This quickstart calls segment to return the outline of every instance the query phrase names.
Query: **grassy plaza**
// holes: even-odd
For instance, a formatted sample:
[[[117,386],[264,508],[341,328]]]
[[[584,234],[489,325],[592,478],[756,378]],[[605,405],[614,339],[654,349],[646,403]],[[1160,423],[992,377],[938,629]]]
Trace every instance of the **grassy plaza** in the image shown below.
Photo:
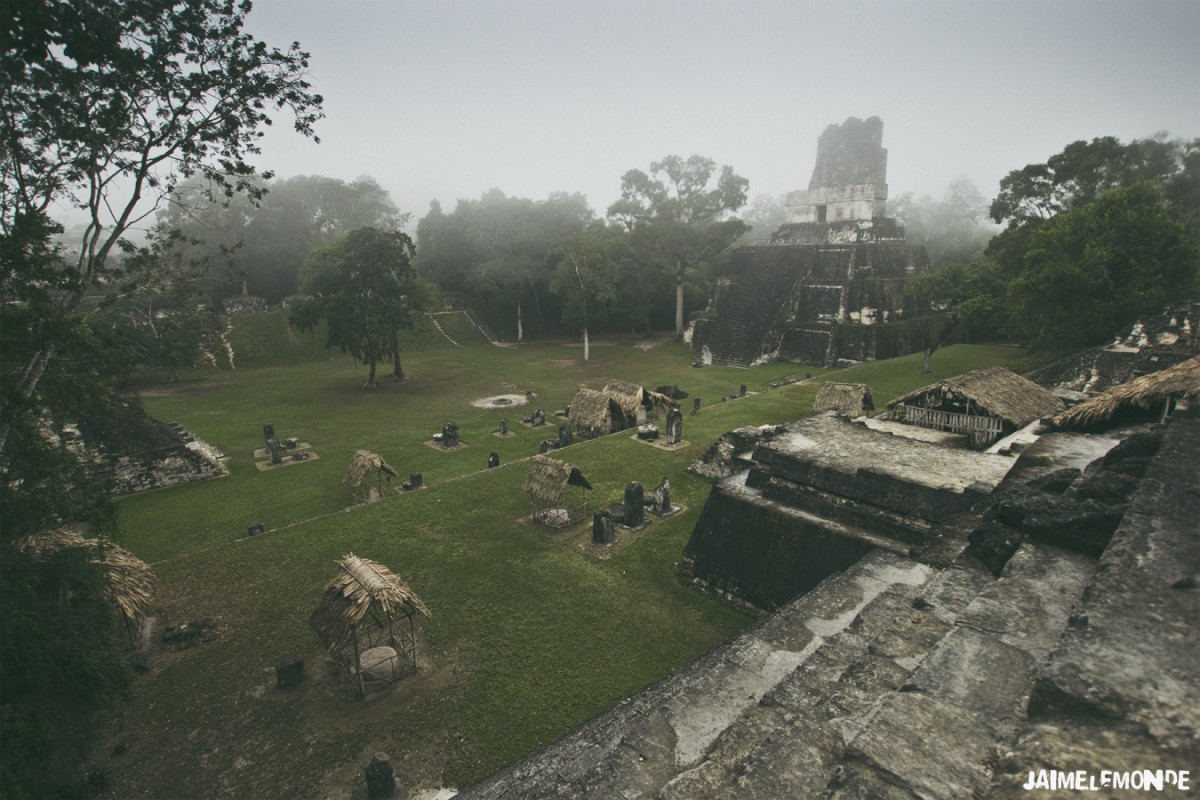
[[[329,796],[356,785],[372,752],[388,752],[405,786],[465,786],[550,740],[680,666],[754,621],[753,617],[693,588],[678,564],[710,485],[686,469],[725,431],[741,426],[784,422],[808,414],[823,375],[870,384],[879,409],[891,398],[941,378],[989,365],[1022,366],[1023,350],[1005,346],[951,346],[934,354],[932,374],[921,374],[921,354],[832,373],[784,364],[694,369],[690,350],[669,339],[607,339],[594,343],[587,365],[577,343],[542,342],[496,347],[450,316],[442,324],[456,346],[432,328],[415,331],[403,359],[407,380],[364,391],[364,367],[320,347],[317,337],[289,332],[281,312],[238,316],[232,336],[234,367],[192,369],[178,384],[144,383],[139,394],[152,416],[179,423],[227,455],[228,476],[122,499],[120,543],[153,565],[158,581],[159,627],[210,619],[213,634],[187,650],[155,645],[148,673],[136,680],[130,700],[112,716],[98,761],[117,796]],[[657,521],[608,554],[573,545],[579,539],[529,525],[530,503],[520,489],[540,440],[556,436],[555,410],[568,404],[578,387],[601,388],[609,379],[685,389],[683,447],[670,451],[638,442],[627,432],[575,444],[550,454],[578,466],[592,484],[591,508],[617,503],[630,480],[651,488],[667,475],[682,513]],[[387,565],[423,599],[433,616],[420,625],[418,674],[363,701],[334,676],[307,620],[341,556],[351,552]],[[379,453],[403,476],[420,471],[427,488],[358,507],[341,474],[358,448]],[[279,435],[309,442],[319,459],[268,471],[257,470],[253,454],[269,421]],[[274,664],[298,654],[305,658],[305,682],[288,692],[275,689]],[[445,422],[457,422],[464,446],[445,453],[427,443]],[[535,393],[531,403],[504,409],[478,408],[470,402],[483,396]],[[519,423],[536,405],[546,409],[548,428],[538,432]],[[507,417],[513,436],[497,437],[501,417]],[[247,539],[246,528],[258,522],[268,532]],[[489,452],[499,454],[501,467],[486,469]],[[750,394],[724,402],[745,383]],[[811,372],[812,379],[770,387]]]

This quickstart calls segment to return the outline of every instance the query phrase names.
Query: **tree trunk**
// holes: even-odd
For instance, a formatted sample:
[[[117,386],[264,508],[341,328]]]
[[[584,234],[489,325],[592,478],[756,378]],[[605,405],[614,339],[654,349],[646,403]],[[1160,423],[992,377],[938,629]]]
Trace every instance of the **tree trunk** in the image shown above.
[[[376,369],[379,350],[373,339],[368,338],[366,353],[369,364],[369,373],[367,381],[364,388],[376,388]]]
[[[583,359],[585,363],[589,360],[589,331],[585,323],[583,330],[583,339],[584,355]]]
[[[517,297],[517,342],[523,342],[523,328],[522,309],[521,298]]]
[[[939,332],[937,341],[930,347],[926,348],[924,356],[922,372],[927,375],[931,369],[931,358],[933,353],[942,346],[949,337],[961,318],[960,312],[951,312],[946,322]]]
[[[399,382],[404,380],[404,375],[401,363],[397,331],[393,330],[391,334],[391,340],[393,359],[393,376],[395,380]]]
[[[57,352],[53,345],[35,353],[26,366],[19,382],[16,399],[6,401],[0,396],[0,455],[4,452],[7,439],[12,427],[12,420],[25,410],[20,407],[27,403],[32,396],[49,362]],[[14,403],[18,404],[16,409],[11,407]]]
[[[675,330],[676,336],[682,336],[684,329],[684,282],[685,270],[682,262],[677,261],[676,274],[676,321]]]

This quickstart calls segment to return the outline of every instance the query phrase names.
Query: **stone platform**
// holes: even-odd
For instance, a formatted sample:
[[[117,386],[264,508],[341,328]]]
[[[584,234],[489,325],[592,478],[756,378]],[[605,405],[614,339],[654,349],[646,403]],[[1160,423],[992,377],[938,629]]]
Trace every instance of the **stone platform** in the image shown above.
[[[724,644],[461,794],[460,798],[656,798],[660,800],[709,800],[743,798],[1003,798],[1052,796],[1021,788],[1039,770],[1136,770],[1191,770],[1192,791],[1169,796],[1195,796],[1196,767],[1200,762],[1200,595],[1196,583],[1200,565],[1200,472],[1200,420],[1172,421],[1100,559],[1026,537],[997,574],[965,552],[945,564],[936,564],[877,548]],[[1145,792],[1108,792],[1096,796],[1145,796]]]
[[[734,595],[764,609],[774,609],[877,548],[905,555],[915,548],[927,550],[948,540],[961,542],[965,533],[954,534],[955,518],[988,497],[1017,462],[1014,457],[981,453],[885,433],[831,414],[812,417],[774,429],[770,436],[758,440],[745,464],[749,468],[716,482],[684,552],[695,576],[716,590]],[[942,558],[952,559],[957,551],[952,547]]]

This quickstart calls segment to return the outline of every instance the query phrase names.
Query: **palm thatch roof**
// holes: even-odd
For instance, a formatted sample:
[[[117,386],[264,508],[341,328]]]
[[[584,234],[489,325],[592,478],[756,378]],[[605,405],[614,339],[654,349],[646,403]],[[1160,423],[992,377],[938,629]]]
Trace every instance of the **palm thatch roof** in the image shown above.
[[[608,394],[585,388],[581,388],[572,400],[570,406],[570,419],[577,429],[582,430],[593,428],[608,433],[612,423],[611,406],[613,399]]]
[[[642,386],[619,381],[613,380],[607,383],[602,390],[604,394],[612,398],[625,416],[629,418],[635,418],[644,398],[645,391]]]
[[[374,611],[379,618],[388,619],[400,614],[410,617],[418,613],[428,618],[432,616],[419,597],[397,576],[381,564],[349,553],[337,562],[339,567],[338,575],[328,584],[321,602],[310,616],[309,623],[331,652],[336,653],[351,645],[357,629],[369,612]]]
[[[814,413],[834,411],[841,415],[849,417],[857,417],[875,409],[870,388],[867,384],[830,382],[823,384],[814,402],[813,409]]]
[[[115,604],[127,622],[136,623],[151,616],[153,596],[156,582],[151,568],[127,550],[104,540],[85,538],[74,530],[56,529],[27,536],[16,542],[16,546],[36,560],[42,560],[63,549],[80,548],[88,551],[91,563],[102,564],[107,574],[106,595]]]
[[[1063,409],[1061,401],[1049,392],[1031,381],[1002,367],[992,367],[959,375],[921,388],[890,401],[887,406],[891,408],[920,399],[931,408],[938,407],[944,400],[971,401],[978,410],[1002,419],[1018,428]]]
[[[379,455],[365,450],[357,450],[353,455],[351,461],[346,470],[343,477],[343,483],[354,489],[358,488],[369,473],[373,471],[382,472],[393,477],[399,476],[397,471],[392,467]]]
[[[532,460],[532,465],[523,486],[523,491],[540,500],[557,500],[567,485],[577,486],[590,490],[592,486],[578,468],[566,462],[543,455],[535,455]]]
[[[1060,427],[1082,427],[1095,423],[1108,421],[1122,408],[1134,408],[1148,410],[1170,399],[1186,398],[1192,401],[1200,396],[1200,357],[1195,357],[1166,369],[1139,377],[1094,396],[1055,417],[1053,422]]]

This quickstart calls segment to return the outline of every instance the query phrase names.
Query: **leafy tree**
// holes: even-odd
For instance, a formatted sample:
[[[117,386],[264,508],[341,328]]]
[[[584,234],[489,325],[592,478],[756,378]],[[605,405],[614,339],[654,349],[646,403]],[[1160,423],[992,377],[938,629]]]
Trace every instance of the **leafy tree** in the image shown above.
[[[725,165],[717,175],[714,160],[695,155],[685,159],[672,155],[651,164],[649,174],[637,169],[628,171],[622,178],[621,198],[608,208],[609,219],[623,224],[633,235],[631,242],[647,268],[666,268],[673,273],[675,281],[675,328],[678,336],[684,328],[684,286],[689,271],[712,260],[741,236],[747,229],[746,223],[730,215],[746,204],[748,181],[734,173],[731,167]]]
[[[1020,273],[1008,291],[1016,333],[1033,348],[1058,353],[1104,342],[1115,331],[1144,314],[1158,311],[1166,304],[1188,299],[1200,288],[1196,280],[1200,269],[1200,248],[1185,226],[1163,203],[1160,191],[1146,180],[1129,187],[1110,190],[1095,202],[1066,210],[1040,225],[1031,235]]]
[[[559,251],[561,256],[550,284],[550,290],[563,298],[563,323],[568,327],[582,332],[585,363],[590,357],[590,331],[592,326],[602,324],[607,318],[609,304],[617,297],[618,263],[613,259],[614,235],[602,222],[595,222],[587,233],[571,235],[562,241]]]
[[[1199,233],[1200,199],[1200,139],[1189,142],[1167,139],[1164,134],[1154,138],[1135,140],[1125,145],[1113,136],[1071,143],[1044,163],[1032,164],[1011,172],[1001,181],[1000,191],[988,210],[994,222],[1007,226],[988,246],[987,255],[1001,265],[1012,278],[1019,274],[1033,231],[1046,221],[1067,210],[1094,202],[1113,189],[1130,187],[1139,181],[1147,181],[1159,188],[1168,208],[1193,226],[1193,232]]]
[[[24,403],[18,392],[22,356],[52,341],[57,356],[44,365],[38,394],[49,399],[34,412],[15,414],[9,420],[5,449],[0,459],[0,691],[0,796],[19,798],[57,797],[75,789],[75,765],[85,756],[93,738],[92,716],[121,694],[129,680],[129,669],[122,659],[112,607],[103,599],[103,569],[71,552],[37,560],[12,545],[22,537],[68,523],[82,523],[95,532],[112,534],[117,509],[105,486],[88,473],[78,459],[45,433],[84,414],[104,414],[110,389],[102,377],[109,360],[122,351],[114,340],[102,338],[79,317],[53,318],[37,313],[56,298],[62,274],[59,255],[50,238],[59,228],[38,212],[18,219],[0,241],[0,389],[10,410]],[[20,271],[23,280],[12,280],[12,273]]]
[[[965,328],[968,341],[987,341],[1002,338],[1007,330],[1007,294],[1009,282],[994,262],[982,260],[968,263],[951,263],[912,281],[906,286],[906,291],[919,299],[921,305],[942,305],[947,309],[959,314]]]
[[[928,300],[942,302],[962,313],[972,339],[1008,333],[1034,348],[1060,352],[1101,342],[1139,316],[1158,311],[1166,303],[1184,300],[1196,289],[1196,243],[1200,238],[1200,142],[1175,141],[1161,135],[1124,144],[1111,136],[1074,142],[1042,164],[1031,164],[1007,174],[989,210],[992,219],[1007,226],[987,244],[984,260],[951,264],[913,283],[910,289]]]
[[[167,197],[180,178],[200,174],[214,181],[223,193],[258,192],[249,158],[258,153],[258,141],[273,109],[291,109],[297,131],[310,137],[322,104],[305,79],[309,57],[295,44],[285,52],[270,47],[242,31],[250,2],[203,0],[181,4],[174,0],[89,0],[85,2],[58,0],[48,3],[0,3],[6,45],[0,67],[6,88],[0,97],[0,235],[11,236],[18,221],[61,204],[73,206],[87,216],[76,257],[64,267],[54,302],[38,311],[62,319],[78,312],[86,292],[112,277],[109,259],[128,230]],[[26,353],[17,386],[0,409],[0,453],[18,413],[36,405],[36,388],[58,348],[52,340]],[[12,282],[31,280],[28,274],[17,270],[5,277]]]
[[[113,341],[85,320],[87,294],[109,289],[122,277],[115,257],[128,229],[150,214],[181,177],[200,174],[214,178],[222,193],[252,192],[250,158],[273,109],[291,109],[298,132],[310,136],[322,102],[306,84],[307,56],[296,45],[283,53],[242,32],[249,4],[223,0],[48,0],[0,4],[4,49],[0,61],[0,347],[0,638],[0,795],[38,798],[62,794],[92,735],[91,715],[122,690],[129,672],[121,660],[110,607],[102,600],[103,566],[70,554],[45,562],[34,562],[10,546],[15,537],[60,525],[83,523],[94,533],[112,532],[115,508],[104,485],[92,480],[72,453],[46,440],[46,427],[103,410],[111,394],[110,365]],[[73,207],[86,219],[70,255],[51,240],[63,230],[47,213],[58,207]]]
[[[292,305],[289,321],[302,330],[310,330],[323,318],[327,323],[327,346],[339,348],[370,367],[366,388],[376,387],[376,365],[382,359],[392,357],[396,381],[404,378],[400,361],[399,330],[411,330],[415,315],[421,308],[427,294],[418,283],[412,264],[414,245],[405,233],[369,228],[361,228],[340,236],[309,254],[301,274],[301,299]]]

